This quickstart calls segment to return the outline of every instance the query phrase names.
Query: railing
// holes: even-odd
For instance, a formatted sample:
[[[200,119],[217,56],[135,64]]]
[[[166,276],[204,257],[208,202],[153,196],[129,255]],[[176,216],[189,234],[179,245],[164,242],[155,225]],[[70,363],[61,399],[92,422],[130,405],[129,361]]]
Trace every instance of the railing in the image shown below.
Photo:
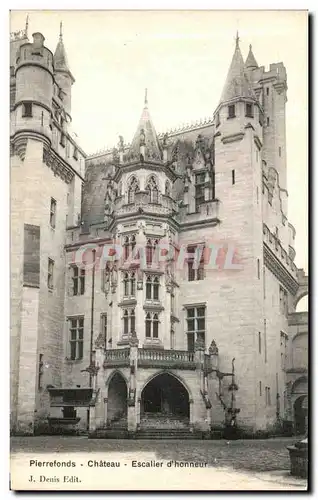
[[[138,366],[157,367],[166,367],[184,369],[195,369],[196,365],[195,364],[194,353],[187,351],[163,350],[158,350],[144,349],[140,348],[138,351]]]
[[[138,350],[138,358],[137,365],[143,367],[157,367],[194,370],[196,368],[195,357],[193,352],[186,351],[140,348]],[[104,368],[122,366],[129,366],[130,362],[130,348],[125,348],[121,349],[113,349],[105,351],[105,356],[103,364]]]
[[[144,211],[156,214],[170,214],[178,211],[178,208],[176,202],[168,196],[162,195],[159,196],[158,203],[150,203],[148,194],[141,192],[140,193],[136,192],[134,203],[127,204],[123,196],[116,199],[114,205],[114,209],[117,215],[122,215],[128,213],[133,213],[137,212],[141,207]]]
[[[129,348],[125,348],[123,349],[116,349],[106,350],[105,354],[104,363],[104,367],[121,366],[128,366],[130,361],[130,350]]]

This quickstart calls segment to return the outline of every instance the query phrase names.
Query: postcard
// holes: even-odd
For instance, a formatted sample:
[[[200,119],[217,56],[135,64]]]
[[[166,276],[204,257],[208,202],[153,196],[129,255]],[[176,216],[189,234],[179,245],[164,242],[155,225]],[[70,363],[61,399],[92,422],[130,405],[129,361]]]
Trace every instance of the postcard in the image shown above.
[[[17,491],[183,491],[307,490],[308,472],[308,237],[307,233],[308,179],[308,11],[124,10],[36,10],[27,12],[14,10],[10,14],[10,94],[11,302],[10,375],[11,489]]]

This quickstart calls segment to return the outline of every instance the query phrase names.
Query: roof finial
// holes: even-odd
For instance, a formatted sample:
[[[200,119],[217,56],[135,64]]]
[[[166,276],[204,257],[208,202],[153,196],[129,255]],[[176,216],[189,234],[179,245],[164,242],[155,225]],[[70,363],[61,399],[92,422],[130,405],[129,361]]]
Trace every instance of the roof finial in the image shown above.
[[[239,43],[240,39],[239,36],[238,31],[237,29],[236,36],[236,40],[235,38],[236,42],[236,48],[239,48]]]
[[[148,105],[147,92],[147,87],[145,90],[145,96],[144,103],[146,107]]]
[[[25,31],[26,37],[28,37],[28,31],[29,19],[29,15],[27,14],[26,18]]]
[[[62,27],[62,20],[60,23],[60,33],[59,38],[61,42],[63,38]]]

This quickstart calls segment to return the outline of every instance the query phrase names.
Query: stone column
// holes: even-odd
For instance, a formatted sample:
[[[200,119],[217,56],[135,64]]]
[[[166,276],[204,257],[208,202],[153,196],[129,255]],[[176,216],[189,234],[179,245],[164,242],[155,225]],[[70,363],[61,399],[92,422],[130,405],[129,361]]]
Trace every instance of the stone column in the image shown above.
[[[204,352],[205,348],[204,347],[204,343],[201,341],[196,341],[195,344],[195,352],[194,357],[196,365],[196,370],[198,378],[199,386],[199,390],[203,392],[204,392]]]
[[[138,346],[139,342],[135,332],[133,332],[129,339],[130,349],[130,367],[129,390],[127,404],[127,414],[128,432],[135,432],[137,427],[136,406],[136,376],[137,368],[138,350]]]
[[[103,427],[104,422],[103,407],[103,399],[101,396],[101,392],[103,384],[103,367],[105,352],[104,343],[104,339],[102,335],[99,335],[95,342],[94,361],[95,359],[95,370],[93,374],[93,389],[96,393],[98,391],[95,404],[95,428],[99,428]]]
[[[137,403],[136,414],[136,418],[137,430],[140,426],[140,422],[141,406],[141,398],[138,398]]]
[[[107,419],[108,403],[108,398],[105,398],[103,399],[104,403],[104,427],[107,427]]]
[[[136,237],[136,247],[139,251],[139,268],[137,271],[137,282],[136,299],[137,303],[135,307],[136,325],[136,331],[137,335],[140,340],[142,345],[145,335],[145,311],[143,310],[143,306],[145,299],[144,269],[146,266],[146,243],[147,241],[144,232],[145,225],[142,220],[139,224],[139,231]]]
[[[205,398],[204,365],[204,353],[205,349],[203,341],[195,341],[195,358],[197,378],[198,387],[198,391],[200,394],[201,404],[194,406],[194,410],[195,414],[193,417],[193,424],[199,429],[203,431],[207,431],[209,429],[206,410],[207,410]]]

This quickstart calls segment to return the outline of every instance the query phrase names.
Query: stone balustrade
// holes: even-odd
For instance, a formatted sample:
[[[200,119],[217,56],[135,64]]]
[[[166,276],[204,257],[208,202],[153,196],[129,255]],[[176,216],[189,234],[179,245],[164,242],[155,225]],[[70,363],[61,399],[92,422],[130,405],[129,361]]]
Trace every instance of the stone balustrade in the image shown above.
[[[173,199],[168,196],[164,195],[160,195],[157,203],[150,203],[148,194],[144,192],[137,192],[136,194],[134,203],[127,203],[124,196],[118,197],[115,200],[113,209],[116,215],[119,216],[128,214],[137,213],[141,210],[154,215],[159,214],[169,215],[173,213],[178,211],[177,203]]]
[[[196,370],[195,352],[176,350],[152,349],[148,348],[138,348],[138,352],[137,365],[141,367],[166,368]],[[130,348],[121,348],[119,349],[114,349],[106,350],[103,364],[104,368],[123,366],[129,366],[130,362]]]
[[[173,350],[144,349],[140,348],[138,351],[138,365],[145,367],[162,367],[184,369],[196,369],[195,356],[194,352]]]
[[[122,349],[114,349],[106,350],[105,354],[104,363],[104,368],[114,367],[121,366],[129,366],[130,362],[130,348],[124,348]]]

